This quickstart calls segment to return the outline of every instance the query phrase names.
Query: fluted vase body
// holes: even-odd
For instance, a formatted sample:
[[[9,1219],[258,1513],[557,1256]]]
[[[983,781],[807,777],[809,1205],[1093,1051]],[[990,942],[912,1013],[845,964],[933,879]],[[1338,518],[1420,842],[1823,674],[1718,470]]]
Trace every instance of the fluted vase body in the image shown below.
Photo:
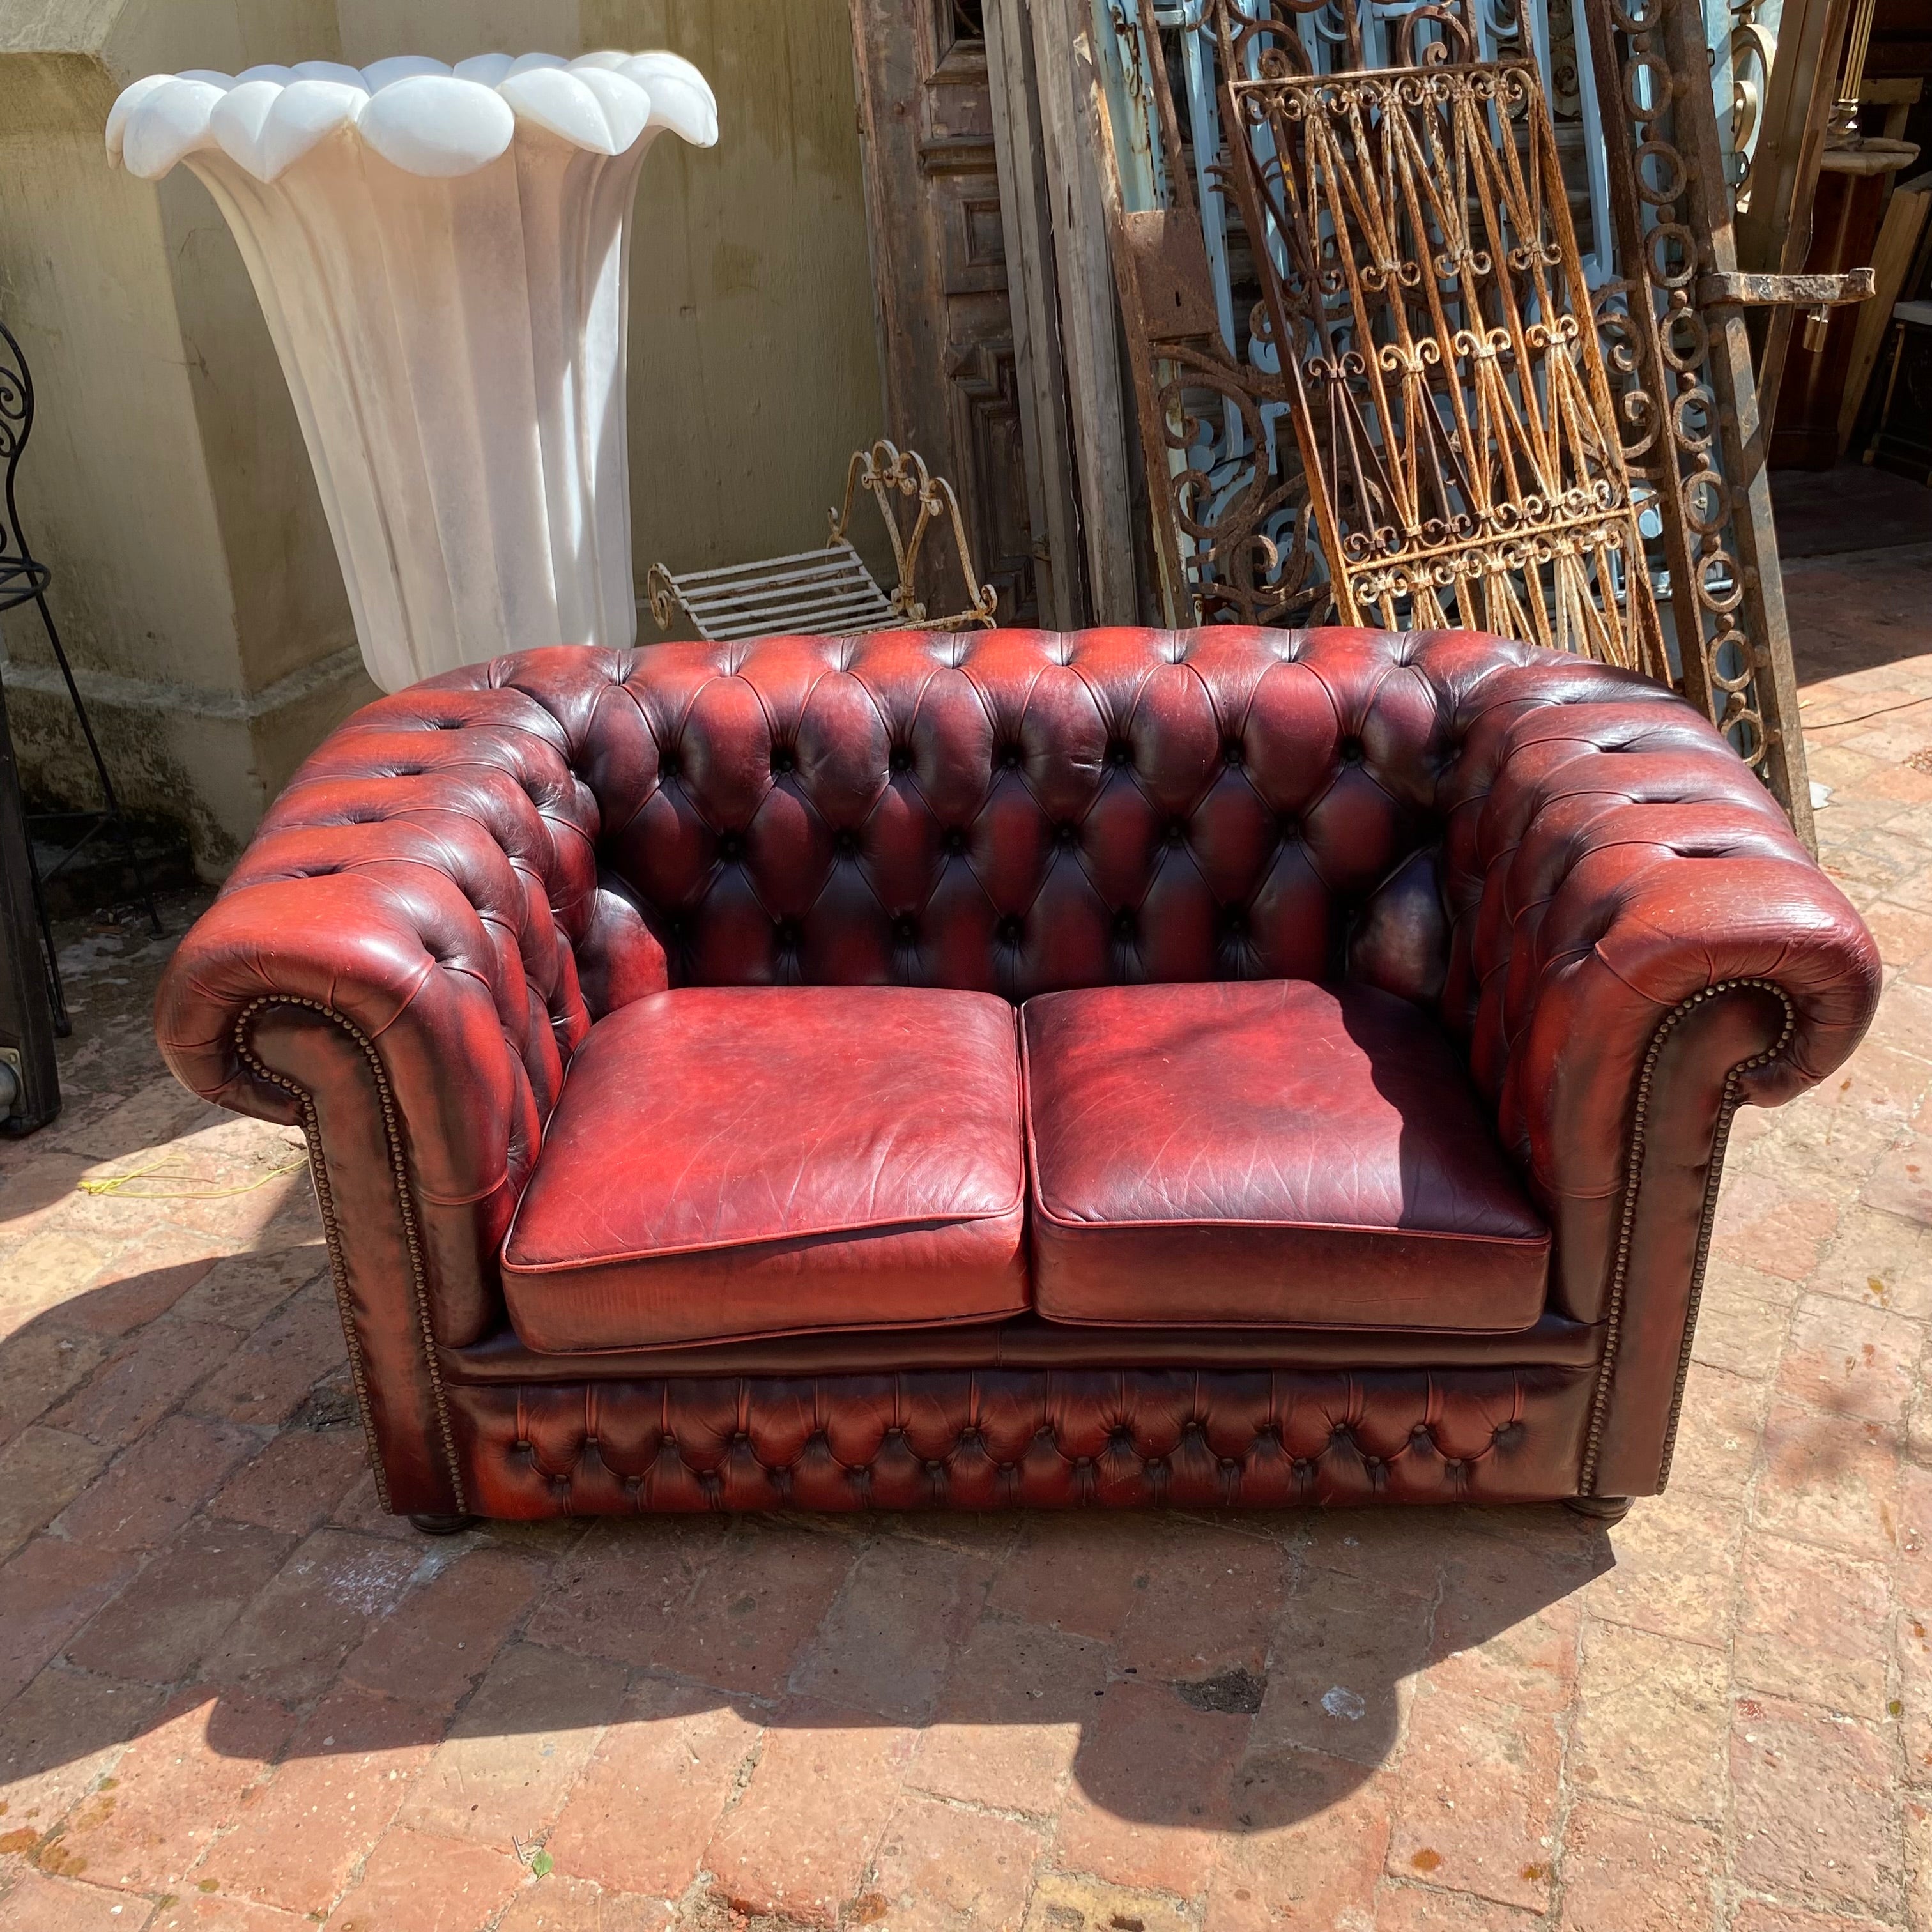
[[[110,155],[151,180],[183,162],[208,187],[239,244],[286,376],[338,550],[367,668],[386,690],[512,650],[563,641],[628,646],[636,634],[626,437],[626,369],[632,217],[640,164],[664,128],[699,146],[716,140],[716,104],[698,70],[674,55],[597,53],[568,64],[552,56],[484,56],[454,67],[408,56],[359,70],[328,63],[148,77],[122,94],[106,129]]]

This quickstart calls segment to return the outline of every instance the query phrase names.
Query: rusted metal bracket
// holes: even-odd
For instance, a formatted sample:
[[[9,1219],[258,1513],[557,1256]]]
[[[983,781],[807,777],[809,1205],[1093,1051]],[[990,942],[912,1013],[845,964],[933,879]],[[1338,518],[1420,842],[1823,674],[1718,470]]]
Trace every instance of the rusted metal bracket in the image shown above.
[[[1696,297],[1698,307],[1706,309],[1718,307],[1812,308],[1852,304],[1869,299],[1876,293],[1874,268],[1867,266],[1839,273],[1792,274],[1734,272],[1705,274],[1697,280]]]
[[[843,503],[832,515],[829,542],[835,546],[847,541],[847,530],[856,490],[862,488],[873,496],[888,531],[899,580],[890,601],[895,618],[907,625],[940,631],[993,626],[998,596],[993,586],[978,579],[958,501],[950,481],[931,475],[923,459],[914,450],[900,451],[890,442],[882,439],[850,458]],[[914,593],[917,559],[931,524],[950,520],[968,602],[965,610],[944,618],[932,616]],[[917,515],[909,539],[902,534],[893,494],[914,501]]]

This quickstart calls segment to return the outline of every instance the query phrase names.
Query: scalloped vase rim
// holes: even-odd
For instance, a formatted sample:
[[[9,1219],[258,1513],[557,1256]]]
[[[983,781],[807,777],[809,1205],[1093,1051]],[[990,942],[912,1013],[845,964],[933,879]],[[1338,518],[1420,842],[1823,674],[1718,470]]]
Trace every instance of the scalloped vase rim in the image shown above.
[[[206,186],[237,242],[281,364],[328,521],[365,666],[391,692],[441,671],[558,640],[628,649],[636,634],[626,388],[630,248],[640,169],[660,130],[708,146],[718,138],[716,99],[700,71],[678,55],[482,56],[456,64],[407,56],[356,70],[330,63],[146,76],[121,93],[105,128],[107,154],[136,177],[156,181],[180,163]]]
[[[520,128],[533,128],[586,152],[609,157],[625,152],[655,130],[670,129],[692,146],[712,146],[718,137],[715,96],[699,69],[666,50],[592,52],[570,60],[550,53],[481,54],[451,64],[426,56],[393,56],[360,69],[327,60],[254,66],[236,74],[194,68],[140,78],[122,91],[109,114],[104,137],[110,159],[141,178],[159,179],[188,156],[217,148],[266,183],[339,129],[355,129],[368,146],[404,171],[432,178],[468,175],[489,165],[508,149]]]

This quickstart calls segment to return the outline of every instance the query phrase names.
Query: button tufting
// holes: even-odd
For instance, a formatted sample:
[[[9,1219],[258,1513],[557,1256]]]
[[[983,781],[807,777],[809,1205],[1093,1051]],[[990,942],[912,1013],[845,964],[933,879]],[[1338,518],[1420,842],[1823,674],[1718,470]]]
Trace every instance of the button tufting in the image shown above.
[[[1232,766],[1238,766],[1243,763],[1244,754],[1243,745],[1239,739],[1232,737],[1223,742],[1222,756],[1225,763]]]
[[[778,774],[788,774],[796,769],[796,756],[789,747],[776,747],[772,752],[771,762],[772,772]]]
[[[941,842],[945,852],[956,856],[964,853],[967,849],[968,842],[968,836],[964,829],[956,827],[947,830]]]
[[[913,756],[909,747],[896,745],[890,748],[888,760],[889,771],[896,774],[901,774],[910,771],[913,765]]]
[[[895,942],[902,946],[911,944],[916,937],[916,926],[914,919],[910,915],[900,915],[891,921],[891,932]]]
[[[774,932],[776,944],[782,950],[794,950],[799,945],[802,935],[799,922],[786,917],[775,922]]]
[[[840,830],[834,836],[834,850],[842,855],[849,856],[858,852],[860,842],[856,833],[848,829]]]
[[[1022,752],[1017,745],[1009,744],[1000,749],[998,761],[1000,769],[1010,771],[1019,770],[1022,762]]]
[[[1134,914],[1130,910],[1124,909],[1115,914],[1112,923],[1113,934],[1117,939],[1124,940],[1131,939],[1136,933],[1136,922]]]
[[[1074,846],[1078,837],[1078,827],[1072,823],[1063,823],[1057,827],[1054,836],[1057,844],[1064,848]]]
[[[681,776],[682,762],[675,754],[666,753],[661,755],[658,766],[660,778],[673,778]]]
[[[728,862],[734,862],[742,857],[746,848],[745,840],[739,832],[726,832],[720,838],[718,848],[720,857]]]
[[[1019,942],[1024,931],[1024,920],[1018,916],[1009,915],[1000,920],[996,928],[996,936],[1003,944],[1016,946]]]
[[[1338,753],[1342,763],[1350,765],[1360,764],[1365,758],[1365,748],[1359,738],[1351,736],[1342,739],[1338,746]]]
[[[1166,834],[1166,842],[1171,847],[1180,847],[1184,844],[1186,836],[1186,827],[1182,821],[1176,820],[1168,826]]]
[[[1109,766],[1117,769],[1129,766],[1132,762],[1132,748],[1124,741],[1115,740],[1109,743],[1106,753],[1106,762]]]

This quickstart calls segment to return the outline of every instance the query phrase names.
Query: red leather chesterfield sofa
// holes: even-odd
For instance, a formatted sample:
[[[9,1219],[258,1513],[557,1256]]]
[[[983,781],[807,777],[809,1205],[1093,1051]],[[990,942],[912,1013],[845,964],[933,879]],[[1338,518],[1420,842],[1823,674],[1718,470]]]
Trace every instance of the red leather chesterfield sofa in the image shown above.
[[[157,1008],[169,1064],[200,1094],[307,1131],[356,1386],[387,1504],[423,1526],[596,1511],[1576,1499],[1606,1514],[1666,1479],[1727,1126],[1738,1102],[1777,1104],[1832,1072],[1868,1024],[1879,981],[1870,937],[1742,762],[1684,703],[1630,674],[1471,633],[1212,630],[926,634],[531,652],[442,677],[368,706],[307,762],[170,968]]]

